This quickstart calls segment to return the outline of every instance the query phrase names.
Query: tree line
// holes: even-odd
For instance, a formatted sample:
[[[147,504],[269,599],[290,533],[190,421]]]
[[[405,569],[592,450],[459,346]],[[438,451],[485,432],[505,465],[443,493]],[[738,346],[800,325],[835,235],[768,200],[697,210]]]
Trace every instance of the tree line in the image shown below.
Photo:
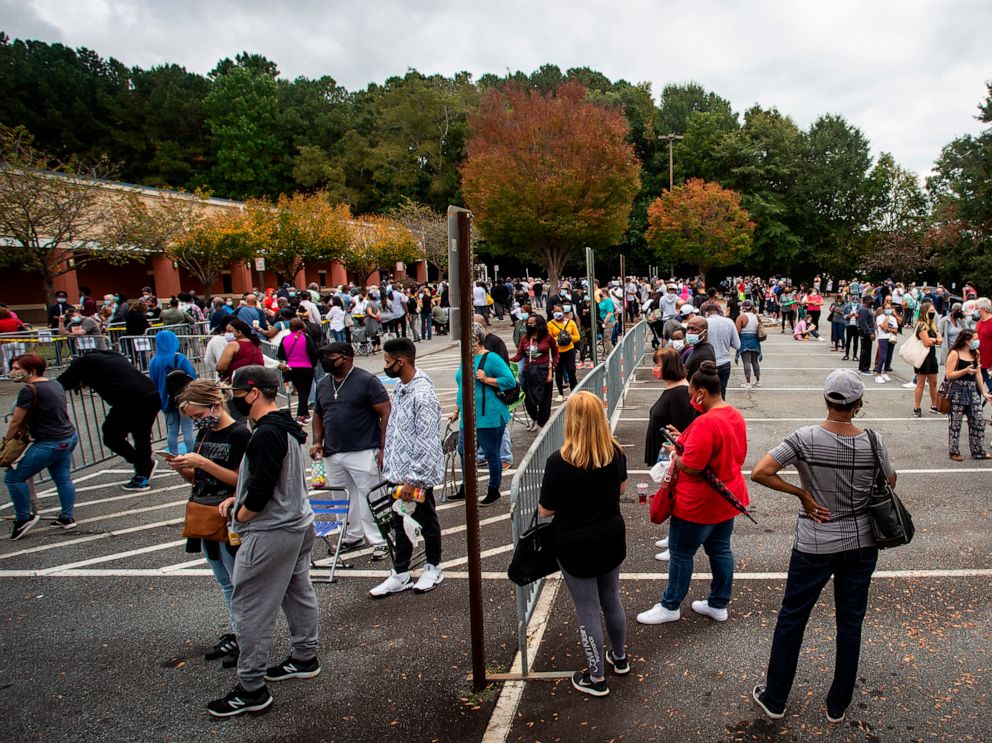
[[[909,280],[922,275],[982,279],[992,267],[988,251],[992,226],[992,126],[946,145],[925,185],[887,152],[874,159],[865,134],[841,116],[826,113],[804,129],[775,107],[753,106],[740,114],[726,99],[696,83],[667,84],[656,100],[649,84],[610,79],[595,70],[546,65],[530,74],[429,76],[414,71],[350,92],[329,77],[284,79],[273,61],[248,52],[220,61],[207,76],[171,64],[147,68],[129,67],[88,50],[30,40],[12,40],[0,33],[0,123],[29,130],[38,149],[63,162],[73,158],[120,163],[119,177],[141,185],[196,190],[234,199],[261,199],[275,204],[282,194],[321,194],[331,205],[346,205],[352,215],[417,212],[436,229],[436,217],[449,204],[467,203],[479,213],[483,255],[549,255],[555,240],[618,250],[640,271],[652,264],[699,268],[692,245],[665,237],[659,201],[668,184],[668,132],[685,137],[674,145],[674,180],[684,199],[717,197],[713,185],[733,193],[729,199],[745,213],[746,240],[736,233],[715,247],[709,267],[745,267],[749,273],[887,273]],[[525,227],[505,223],[479,199],[501,197],[472,175],[482,161],[520,162],[526,153],[499,153],[500,142],[478,139],[495,95],[505,105],[523,90],[528,99],[564,100],[581,94],[582,103],[620,115],[622,130],[612,120],[593,125],[594,114],[566,129],[566,137],[582,138],[582,124],[605,136],[604,147],[629,155],[615,182],[598,184],[628,202],[605,214],[592,207],[569,219],[547,194],[548,215]],[[979,120],[992,125],[992,87],[978,111]],[[552,177],[549,183],[558,201],[569,198],[569,189]],[[571,194],[584,196],[583,184],[572,183]],[[559,224],[552,240],[546,227],[552,220]],[[589,219],[604,229],[589,233]],[[563,147],[562,158],[578,156]],[[577,254],[565,250],[565,263]]]

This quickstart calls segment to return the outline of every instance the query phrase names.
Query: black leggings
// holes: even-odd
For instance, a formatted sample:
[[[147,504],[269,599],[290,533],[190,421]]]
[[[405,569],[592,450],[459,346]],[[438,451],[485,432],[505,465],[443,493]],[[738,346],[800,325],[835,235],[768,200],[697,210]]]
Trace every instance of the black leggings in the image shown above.
[[[568,351],[559,353],[559,362],[554,373],[559,395],[563,395],[563,384],[564,378],[567,374],[570,390],[574,390],[577,386],[576,363],[576,350],[573,348]]]
[[[313,367],[290,367],[289,372],[290,380],[297,392],[298,399],[297,412],[297,417],[309,417],[309,409],[308,400],[314,377],[315,371]]]
[[[134,467],[135,474],[142,477],[149,477],[153,468],[152,455],[152,438],[151,431],[161,409],[161,402],[156,392],[116,406],[111,406],[102,425],[103,441],[107,448],[117,454]],[[128,435],[133,440],[133,446],[128,440]]]
[[[848,325],[846,328],[846,356],[857,358],[858,354],[859,340],[860,334],[857,325]]]

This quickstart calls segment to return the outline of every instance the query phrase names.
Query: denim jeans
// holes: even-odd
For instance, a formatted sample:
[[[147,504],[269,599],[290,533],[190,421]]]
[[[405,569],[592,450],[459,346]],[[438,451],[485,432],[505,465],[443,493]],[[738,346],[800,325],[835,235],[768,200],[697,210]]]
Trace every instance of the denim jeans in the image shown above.
[[[420,316],[421,327],[420,332],[422,340],[429,340],[432,338],[433,326],[432,318],[430,313],[422,313]]]
[[[37,474],[47,468],[56,487],[61,507],[59,518],[72,518],[76,494],[75,488],[71,478],[72,453],[79,440],[77,434],[73,433],[69,438],[58,441],[34,441],[28,448],[16,468],[6,470],[4,477],[15,511],[15,518],[19,521],[28,520],[31,512],[30,491],[27,483]]]
[[[833,574],[837,633],[837,641],[834,678],[827,697],[827,710],[838,714],[847,708],[852,699],[860,655],[862,626],[866,611],[871,578],[876,566],[878,554],[876,547],[819,555],[792,551],[785,593],[775,629],[763,701],[775,711],[784,710],[793,682],[807,622],[824,586]]]
[[[672,516],[669,532],[669,546],[670,554],[668,582],[661,599],[661,604],[666,608],[672,610],[678,609],[688,592],[693,571],[693,559],[700,546],[704,548],[711,565],[712,579],[708,601],[712,608],[721,609],[727,607],[731,595],[734,566],[734,560],[730,542],[734,522],[733,518],[717,524],[697,524]]]
[[[178,444],[180,430],[181,430],[185,447],[186,453],[191,453],[195,451],[195,438],[193,430],[192,420],[176,411],[171,411],[166,413],[167,447],[170,452],[174,454],[179,454]]]
[[[496,489],[500,488],[502,477],[502,464],[500,456],[500,450],[505,424],[498,427],[476,428],[477,441],[485,454],[489,471],[489,482],[488,487]],[[464,460],[464,429],[460,429],[459,433],[457,449],[461,459],[462,471],[464,472],[465,465]]]
[[[236,623],[231,607],[231,601],[233,593],[233,585],[232,578],[236,555],[229,551],[226,544],[220,543],[218,547],[219,553],[219,559],[211,559],[204,550],[204,556],[213,573],[216,580],[221,588],[230,621],[230,632],[236,634]]]
[[[731,374],[731,364],[728,362],[717,367],[717,371],[720,381],[722,398],[726,400],[726,392],[729,382]]]
[[[330,331],[335,342],[346,342],[346,332],[344,328],[340,330],[332,330]]]
[[[512,452],[512,448],[509,425],[505,426],[500,448],[500,457],[502,462],[512,465],[513,461]],[[477,449],[477,461],[485,461],[485,453],[480,443]]]

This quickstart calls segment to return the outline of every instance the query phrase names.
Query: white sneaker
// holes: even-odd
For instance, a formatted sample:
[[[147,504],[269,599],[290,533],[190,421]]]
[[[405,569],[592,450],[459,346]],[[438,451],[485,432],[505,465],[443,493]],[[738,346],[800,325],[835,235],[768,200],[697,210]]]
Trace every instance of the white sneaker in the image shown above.
[[[638,623],[650,625],[659,624],[680,620],[680,610],[670,610],[662,606],[662,604],[658,603],[648,610],[644,612],[639,613],[636,618]]]
[[[409,571],[401,573],[392,570],[390,576],[380,584],[369,591],[369,596],[373,598],[380,598],[407,590],[413,587]]]
[[[557,403],[563,403],[564,401],[564,396],[560,394],[556,396],[555,401]]]
[[[667,549],[655,555],[655,559],[658,561],[670,561],[670,551]]]
[[[883,378],[885,382],[890,382],[892,381],[891,377],[887,374],[883,374],[882,377]]]
[[[444,580],[443,569],[439,566],[435,566],[428,563],[424,567],[424,569],[419,579],[413,587],[414,592],[420,594],[426,593],[432,590]]]
[[[709,605],[707,601],[692,601],[691,608],[697,613],[709,617],[719,622],[723,622],[727,620],[729,614],[726,608],[720,609],[714,608]]]
[[[752,384],[750,382],[746,382],[741,384],[741,389],[747,390],[752,388]]]
[[[876,375],[875,379],[875,383],[878,384],[884,384],[886,380],[885,380],[883,376],[879,375]]]
[[[916,384],[912,382],[908,382],[901,385],[903,389],[914,389],[916,386]]]
[[[660,539],[655,542],[655,547],[662,549],[667,549],[669,545],[669,539],[668,537]]]
[[[760,387],[762,386],[762,382],[760,380],[756,380],[754,383],[755,388],[756,387]]]

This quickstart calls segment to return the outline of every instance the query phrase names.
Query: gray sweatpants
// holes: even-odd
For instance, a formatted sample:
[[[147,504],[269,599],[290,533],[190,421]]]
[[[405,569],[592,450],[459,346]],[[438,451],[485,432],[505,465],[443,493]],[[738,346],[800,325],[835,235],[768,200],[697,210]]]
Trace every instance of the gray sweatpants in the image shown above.
[[[242,535],[242,544],[237,554],[232,578],[233,584],[232,609],[236,622],[239,647],[238,675],[241,686],[250,692],[265,686],[264,676],[280,607],[286,615],[292,646],[292,656],[295,660],[308,661],[316,656],[318,645],[318,605],[309,574],[314,534],[313,527],[300,531],[277,530],[249,532]]]
[[[587,657],[590,676],[599,678],[605,675],[605,663],[603,654],[604,638],[600,610],[605,619],[611,647],[616,657],[626,656],[625,648],[626,616],[619,597],[619,576],[620,570],[619,566],[611,572],[594,578],[580,578],[571,575],[562,568],[562,573],[575,607],[580,627],[580,639]]]

